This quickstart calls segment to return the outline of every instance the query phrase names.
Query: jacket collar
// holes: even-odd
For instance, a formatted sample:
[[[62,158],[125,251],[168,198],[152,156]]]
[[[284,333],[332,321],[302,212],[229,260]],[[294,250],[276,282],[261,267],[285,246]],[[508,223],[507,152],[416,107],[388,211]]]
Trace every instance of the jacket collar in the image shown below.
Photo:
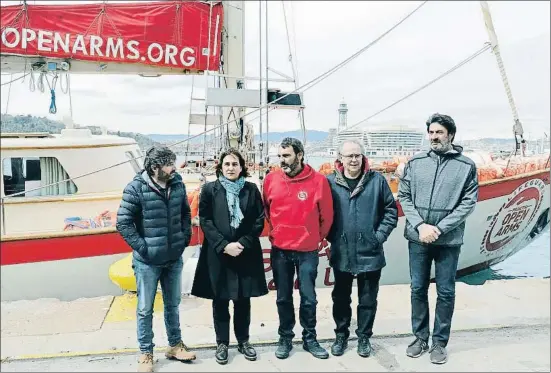
[[[146,171],[145,170],[140,174],[142,175],[139,175],[141,178],[148,186],[159,194],[162,195],[162,194]],[[166,186],[167,190],[167,197],[169,197],[173,184],[177,183],[178,182],[182,182],[182,180],[181,176],[177,173],[167,182]]]
[[[463,147],[459,145],[456,145],[452,144],[452,149],[451,149],[445,153],[438,153],[434,151],[430,148],[426,155],[433,157],[454,157],[463,153]]]

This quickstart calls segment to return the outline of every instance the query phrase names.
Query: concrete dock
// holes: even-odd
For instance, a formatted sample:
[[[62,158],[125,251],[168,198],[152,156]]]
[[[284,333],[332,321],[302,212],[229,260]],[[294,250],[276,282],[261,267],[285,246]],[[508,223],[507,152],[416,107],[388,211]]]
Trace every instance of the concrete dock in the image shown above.
[[[180,308],[181,325],[185,343],[197,352],[198,358],[194,363],[186,364],[166,360],[162,352],[167,344],[162,312],[162,301],[159,296],[155,306],[154,327],[157,363],[156,371],[387,371],[550,371],[550,279],[519,279],[513,280],[489,281],[479,287],[457,282],[456,303],[451,339],[448,347],[449,361],[444,367],[431,364],[427,354],[416,360],[405,356],[405,350],[411,339],[409,285],[394,285],[381,287],[373,340],[374,354],[365,360],[356,354],[354,340],[344,356],[319,361],[303,350],[300,344],[301,327],[296,325],[296,343],[289,360],[277,360],[274,355],[278,323],[274,292],[252,301],[251,341],[257,348],[259,359],[255,362],[247,362],[234,348],[230,348],[230,362],[225,366],[218,365],[213,358],[215,339],[210,301],[196,298],[183,298]],[[66,302],[50,299],[31,301],[1,302],[1,371],[136,371],[137,351],[135,309],[136,297],[129,294],[118,297],[100,297]],[[330,289],[318,289],[318,338],[327,349],[334,338]],[[433,311],[436,298],[434,283],[429,290],[429,300]],[[353,306],[352,336],[355,328],[355,299]],[[298,319],[299,296],[296,291],[295,304]]]

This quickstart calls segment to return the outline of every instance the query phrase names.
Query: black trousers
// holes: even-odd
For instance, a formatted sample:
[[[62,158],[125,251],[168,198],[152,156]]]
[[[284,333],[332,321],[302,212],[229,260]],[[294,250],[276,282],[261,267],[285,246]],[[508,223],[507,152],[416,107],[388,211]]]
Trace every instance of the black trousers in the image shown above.
[[[357,325],[356,334],[359,338],[364,337],[370,338],[373,334],[373,327],[378,303],[377,299],[381,274],[381,270],[361,273],[356,276],[350,273],[344,272],[334,269],[334,287],[332,292],[333,308],[333,317],[336,325],[335,334],[344,334],[347,339],[350,334],[349,330],[352,314],[351,304],[352,300],[351,298],[353,279],[357,277],[358,298],[357,317]]]
[[[216,340],[217,344],[222,344],[229,345],[230,333],[230,323],[229,300],[224,300],[216,299],[212,302],[214,325],[216,336]],[[239,344],[249,340],[250,314],[251,305],[250,302],[250,298],[243,298],[233,301],[234,307],[234,318],[233,322],[235,335]]]

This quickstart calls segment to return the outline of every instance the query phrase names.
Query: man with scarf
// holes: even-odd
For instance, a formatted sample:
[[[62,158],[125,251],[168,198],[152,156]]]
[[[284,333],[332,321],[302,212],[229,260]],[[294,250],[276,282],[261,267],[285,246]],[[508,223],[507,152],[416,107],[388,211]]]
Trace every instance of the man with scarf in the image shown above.
[[[334,213],[333,224],[327,238],[331,245],[330,264],[334,272],[334,286],[332,294],[336,338],[331,348],[331,353],[336,356],[342,355],[348,346],[349,330],[352,315],[351,302],[352,285],[355,278],[357,282],[358,299],[356,336],[358,336],[357,353],[362,357],[369,357],[372,352],[370,339],[373,334],[373,328],[377,307],[377,299],[382,268],[386,266],[383,245],[397,225],[398,215],[395,199],[384,176],[370,169],[362,143],[356,140],[346,140],[341,144],[339,153],[341,161],[337,161],[335,172],[328,177],[333,199]]]
[[[277,306],[279,318],[279,344],[275,354],[277,358],[284,359],[288,357],[292,347],[292,340],[294,336],[295,315],[293,301],[294,276],[296,270],[301,301],[299,312],[300,323],[303,328],[303,348],[317,358],[323,359],[328,358],[328,352],[317,342],[316,325],[316,312],[317,302],[315,289],[319,260],[318,253],[319,243],[326,238],[333,220],[333,207],[329,185],[326,178],[304,162],[304,147],[297,138],[284,138],[280,145],[278,154],[281,164],[281,170],[270,172],[264,182],[264,201],[267,217],[271,225],[270,240],[272,247],[270,257],[274,282],[277,289]]]
[[[264,295],[268,292],[264,270],[263,257],[259,237],[264,227],[265,218],[261,195],[256,184],[246,181],[248,173],[244,158],[236,149],[229,149],[221,154],[219,163],[216,168],[217,180],[206,184],[201,192],[199,206],[200,226],[205,236],[200,252],[191,294],[206,299],[212,299],[213,315],[217,346],[214,357],[219,364],[226,364],[228,360],[228,352],[230,329],[229,301],[232,300],[234,305],[234,330],[238,345],[238,350],[248,361],[256,360],[256,352],[249,342],[249,332],[251,307],[250,298]]]
[[[455,279],[464,232],[466,218],[474,211],[478,197],[478,184],[476,167],[473,161],[462,154],[463,148],[453,144],[456,131],[455,121],[449,116],[437,113],[430,116],[426,122],[427,130],[430,143],[430,150],[416,155],[407,163],[399,187],[398,198],[406,218],[404,235],[409,242],[409,260],[411,284],[411,313],[412,329],[415,339],[406,350],[407,357],[417,358],[429,350],[429,315],[428,292],[432,262],[434,261],[437,298],[430,356],[431,363],[444,364],[448,358],[446,347],[449,340],[455,301]]]
[[[154,302],[159,281],[161,285],[164,307],[164,317],[169,346],[165,354],[166,358],[184,361],[190,361],[196,358],[195,354],[189,351],[182,341],[179,314],[179,306],[181,298],[181,280],[183,264],[182,255],[191,238],[191,215],[185,187],[179,174],[175,172],[176,155],[168,147],[153,147],[147,151],[144,161],[144,170],[136,175],[124,190],[117,216],[117,229],[133,251],[132,267],[135,275],[137,288],[137,334],[141,355],[139,359],[138,372],[153,372],[153,333],[152,326]]]

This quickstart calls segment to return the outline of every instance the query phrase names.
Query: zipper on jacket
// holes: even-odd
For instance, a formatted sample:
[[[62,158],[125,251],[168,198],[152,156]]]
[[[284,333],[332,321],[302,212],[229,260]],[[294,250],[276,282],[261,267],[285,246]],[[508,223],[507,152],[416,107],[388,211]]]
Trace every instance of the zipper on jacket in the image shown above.
[[[170,191],[171,186],[167,184],[166,186],[167,190],[166,196],[162,193],[153,185],[149,184],[148,186],[164,201],[166,207],[167,223],[168,234],[167,235],[167,247],[170,251],[171,245],[171,228],[170,209],[169,205]]]
[[[427,219],[426,219],[428,222],[430,215],[432,202],[433,194],[435,186],[435,183],[440,165],[441,159],[440,155],[439,157],[438,155],[437,162],[437,166],[433,180],[429,202],[427,215]]]
[[[167,226],[168,230],[167,239],[167,247],[169,251],[171,248],[171,238],[172,234],[171,229],[170,208],[169,204],[170,192],[170,186],[167,186],[167,194],[166,198],[162,198],[165,200],[167,219]]]

